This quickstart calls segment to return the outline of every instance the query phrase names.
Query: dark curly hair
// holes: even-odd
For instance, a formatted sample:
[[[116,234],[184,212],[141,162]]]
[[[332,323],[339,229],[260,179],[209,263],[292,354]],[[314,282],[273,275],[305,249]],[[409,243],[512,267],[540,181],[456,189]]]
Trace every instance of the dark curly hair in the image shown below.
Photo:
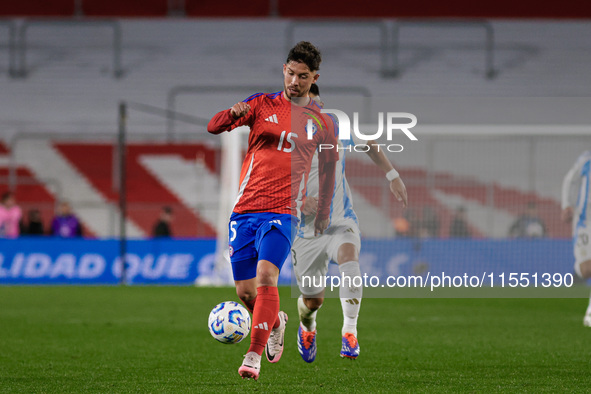
[[[319,70],[320,64],[322,60],[320,51],[312,44],[306,41],[301,41],[294,46],[290,51],[287,57],[286,64],[292,61],[303,63],[307,65],[311,71],[315,71]]]
[[[319,88],[317,84],[315,83],[313,83],[310,88],[309,93],[315,95],[315,96],[319,96]]]

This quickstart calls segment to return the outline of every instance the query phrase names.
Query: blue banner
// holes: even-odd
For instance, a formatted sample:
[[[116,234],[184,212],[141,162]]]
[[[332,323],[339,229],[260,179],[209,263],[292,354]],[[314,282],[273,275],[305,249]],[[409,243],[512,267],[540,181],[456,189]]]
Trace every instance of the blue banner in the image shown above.
[[[542,239],[532,240],[470,240],[432,239],[426,240],[398,239],[394,240],[363,240],[360,258],[361,272],[384,279],[388,276],[407,275],[422,275],[426,272],[437,274],[443,272],[449,275],[481,275],[485,272],[500,273],[504,272],[549,273],[572,273],[574,260],[571,240]],[[0,284],[104,284],[113,285],[121,282],[120,244],[118,240],[57,239],[51,238],[21,238],[13,240],[0,240]],[[127,241],[126,282],[130,284],[173,284],[188,285],[193,284],[232,283],[228,263],[225,274],[215,269],[215,240],[152,239]],[[291,280],[291,263],[288,259],[280,275],[280,284],[289,284]],[[338,275],[338,267],[332,266],[329,273]]]
[[[118,240],[96,240],[49,238],[21,238],[13,240],[0,240],[0,284],[117,284],[121,282],[122,266],[120,256],[120,244]],[[213,272],[215,251],[215,240],[186,240],[157,239],[153,240],[131,240],[127,242],[125,281],[130,284],[192,284],[199,275],[209,275]]]
[[[428,272],[435,275],[443,273],[452,276],[494,274],[510,273],[545,274],[562,274],[573,273],[574,260],[572,239],[510,239],[492,240],[488,239],[476,240],[452,239],[404,239],[395,241],[377,240],[365,240],[362,244],[360,258],[361,272],[378,277],[382,280],[389,276],[398,276],[423,275]],[[331,273],[335,272],[333,267]]]

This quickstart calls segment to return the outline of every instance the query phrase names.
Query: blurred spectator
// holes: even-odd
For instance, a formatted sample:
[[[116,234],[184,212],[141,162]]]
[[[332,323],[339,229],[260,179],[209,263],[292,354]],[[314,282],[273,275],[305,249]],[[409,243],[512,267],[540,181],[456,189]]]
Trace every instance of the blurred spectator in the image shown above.
[[[0,204],[0,238],[15,238],[19,236],[20,230],[20,223],[22,215],[22,210],[17,206],[13,193],[9,192],[5,192],[1,197]]]
[[[392,224],[394,228],[397,237],[405,237],[410,238],[417,237],[418,229],[418,222],[416,212],[412,209],[406,209],[404,212],[403,217],[399,217],[392,220]]]
[[[402,217],[399,217],[392,220],[392,224],[394,228],[396,236],[399,237],[409,237],[410,235],[410,224],[406,218]]]
[[[82,228],[80,222],[77,217],[73,214],[69,202],[64,201],[59,204],[57,214],[52,221],[50,231],[50,235],[66,238],[70,238],[82,236]]]
[[[172,237],[171,225],[170,224],[172,220],[172,208],[168,206],[164,206],[161,211],[160,218],[155,224],[153,230],[153,237]]]
[[[424,206],[422,212],[421,223],[419,231],[419,236],[422,238],[433,238],[439,236],[440,223],[436,213],[432,207],[428,206]]]
[[[40,211],[37,209],[31,209],[28,213],[28,218],[27,222],[24,226],[24,231],[22,231],[22,235],[44,235],[44,228],[42,220]]]
[[[471,237],[471,236],[466,216],[466,210],[464,206],[459,206],[456,210],[455,214],[450,225],[449,234],[450,238],[467,238]]]
[[[545,223],[542,220],[538,215],[537,207],[534,201],[530,201],[527,206],[526,212],[519,217],[517,219],[512,225],[509,230],[509,237],[514,238],[537,238],[547,236]]]

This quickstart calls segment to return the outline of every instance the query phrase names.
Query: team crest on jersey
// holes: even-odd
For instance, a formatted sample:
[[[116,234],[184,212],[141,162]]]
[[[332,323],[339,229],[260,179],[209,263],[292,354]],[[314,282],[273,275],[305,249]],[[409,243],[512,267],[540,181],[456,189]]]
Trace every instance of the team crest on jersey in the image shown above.
[[[324,121],[323,119],[319,119],[317,115],[311,114],[313,113],[304,112],[304,115],[306,115],[310,117],[307,121],[305,128],[308,139],[309,139],[313,138],[311,137],[316,134],[319,128],[322,129],[324,128],[322,124]],[[327,126],[326,123],[325,126]]]
[[[313,123],[311,119],[309,119],[305,127],[306,132],[309,136],[309,134],[314,135],[317,133],[318,129],[318,128],[315,123]]]
[[[229,247],[229,255],[231,258],[234,252],[234,250],[232,246],[230,244]]]

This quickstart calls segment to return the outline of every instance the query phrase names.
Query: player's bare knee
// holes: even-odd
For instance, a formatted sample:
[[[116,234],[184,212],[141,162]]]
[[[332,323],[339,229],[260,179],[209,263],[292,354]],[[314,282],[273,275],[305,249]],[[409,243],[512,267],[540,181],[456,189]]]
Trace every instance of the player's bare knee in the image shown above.
[[[304,302],[307,307],[312,311],[316,311],[317,310],[322,306],[324,299],[323,297],[309,298],[305,298],[304,296]]]
[[[590,279],[591,277],[591,260],[589,260],[582,262],[579,266],[579,268],[580,274],[583,279]]]
[[[246,304],[250,302],[256,297],[249,293],[244,293],[242,294],[238,294],[238,296],[242,302]]]
[[[350,243],[345,243],[338,248],[337,255],[337,260],[338,264],[342,264],[351,261],[358,261],[358,255],[359,253],[357,248],[354,244]]]
[[[262,270],[257,270],[257,280],[258,286],[277,286],[278,276],[275,271]]]
[[[241,288],[237,287],[236,290],[237,295],[243,302],[247,302],[251,301],[256,297],[257,293],[256,294],[256,289],[252,290],[253,289]]]
[[[254,279],[248,280],[235,281],[236,292],[238,296],[243,302],[247,302],[252,300],[256,297],[257,293],[256,287],[256,283]]]
[[[279,269],[275,265],[268,261],[264,260],[260,260],[257,267],[257,273],[256,277],[257,281],[257,286],[277,286],[278,279],[279,273]]]

